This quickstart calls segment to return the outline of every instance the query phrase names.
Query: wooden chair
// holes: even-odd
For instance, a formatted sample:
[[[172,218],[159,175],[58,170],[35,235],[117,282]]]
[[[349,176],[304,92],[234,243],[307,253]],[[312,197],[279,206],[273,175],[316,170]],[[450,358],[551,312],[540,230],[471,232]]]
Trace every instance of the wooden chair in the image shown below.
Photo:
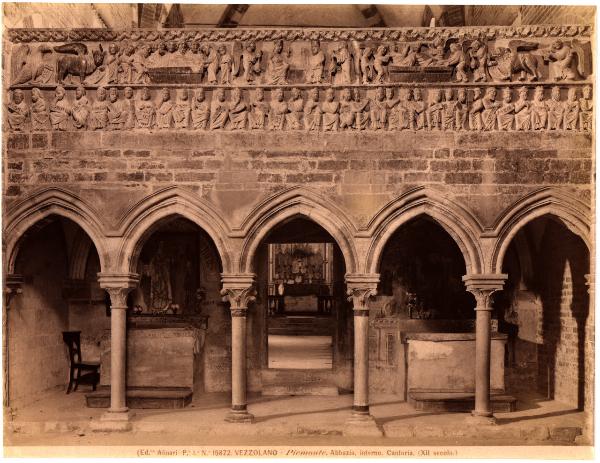
[[[95,392],[100,377],[99,372],[100,362],[83,362],[81,352],[81,348],[80,337],[81,331],[65,331],[63,334],[63,339],[67,346],[69,351],[70,365],[69,383],[66,393],[70,394],[72,387],[75,392],[80,383],[91,384]]]

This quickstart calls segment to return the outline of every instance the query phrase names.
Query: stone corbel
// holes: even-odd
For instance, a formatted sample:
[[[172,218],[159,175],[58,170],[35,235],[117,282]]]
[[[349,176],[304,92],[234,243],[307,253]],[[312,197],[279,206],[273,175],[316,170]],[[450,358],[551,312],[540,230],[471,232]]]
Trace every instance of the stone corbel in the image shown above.
[[[139,275],[131,273],[111,273],[98,273],[98,280],[101,288],[105,290],[109,294],[111,302],[111,308],[127,308],[127,297],[130,291],[139,285]]]
[[[347,274],[346,279],[348,301],[352,302],[355,315],[360,316],[358,315],[368,316],[369,307],[368,302],[370,298],[377,295],[377,288],[379,281],[379,274]]]
[[[24,276],[17,274],[9,274],[5,276],[4,290],[5,300],[5,307],[8,309],[13,298],[17,295],[22,294],[22,285],[24,281]]]
[[[232,316],[245,316],[249,304],[256,300],[256,291],[254,286],[255,282],[255,274],[222,274],[222,288],[220,293],[224,302],[229,302]]]
[[[492,311],[491,301],[491,297],[495,292],[503,289],[505,281],[507,280],[508,276],[507,274],[470,274],[462,276],[462,279],[465,284],[467,291],[474,295],[477,304],[475,310]]]

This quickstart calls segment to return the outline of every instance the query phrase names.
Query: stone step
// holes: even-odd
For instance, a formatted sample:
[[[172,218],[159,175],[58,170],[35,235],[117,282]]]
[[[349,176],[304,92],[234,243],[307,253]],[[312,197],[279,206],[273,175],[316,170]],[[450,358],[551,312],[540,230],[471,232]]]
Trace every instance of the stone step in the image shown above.
[[[332,319],[327,317],[270,317],[268,323],[268,333],[274,335],[331,335],[333,332],[333,326]]]
[[[140,388],[127,388],[126,400],[127,406],[132,409],[178,409],[183,408],[191,403],[193,394],[192,389],[185,387],[140,387]],[[96,391],[86,394],[86,403],[89,408],[108,408],[110,405],[110,387],[101,387]]]
[[[437,392],[409,391],[408,396],[408,401],[416,410],[423,411],[433,411],[468,412],[474,409],[474,393],[466,392]],[[498,393],[491,393],[491,404],[493,412],[512,412],[516,410],[516,405],[517,399],[511,395]]]
[[[299,395],[338,396],[339,392],[333,378],[332,370],[328,369],[324,370],[308,369],[262,369],[262,395],[278,396],[293,395]]]

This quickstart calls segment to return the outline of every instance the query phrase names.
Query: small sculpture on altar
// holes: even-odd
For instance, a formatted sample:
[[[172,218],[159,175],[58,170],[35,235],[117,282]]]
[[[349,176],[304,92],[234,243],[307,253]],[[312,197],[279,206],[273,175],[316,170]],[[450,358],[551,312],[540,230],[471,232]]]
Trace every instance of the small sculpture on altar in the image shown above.
[[[567,100],[564,104],[564,117],[563,128],[566,130],[576,130],[579,117],[580,107],[579,102],[577,96],[577,90],[574,86],[568,89]]]
[[[280,131],[283,130],[284,125],[288,108],[287,104],[284,100],[283,90],[279,88],[280,89],[275,89],[272,93],[272,98],[270,106],[269,117],[269,128],[272,130],[276,130]]]
[[[371,129],[376,130],[381,130],[385,128],[387,117],[387,106],[384,100],[385,96],[383,87],[379,87],[376,89],[375,98],[371,99],[369,103],[370,107]]]
[[[204,88],[200,88],[196,90],[195,95],[192,101],[191,115],[192,125],[193,129],[198,129],[207,130],[210,120],[210,104],[206,101],[205,97]]]
[[[141,97],[136,107],[136,117],[137,127],[149,129],[154,127],[156,114],[156,108],[154,103],[151,99],[149,88],[145,87],[141,91]]]
[[[50,119],[53,130],[62,131],[68,130],[68,122],[71,111],[70,105],[65,99],[65,89],[60,85],[58,85],[55,90],[55,96],[50,108]]]
[[[76,88],[75,95],[75,101],[73,105],[71,113],[73,120],[74,127],[77,129],[85,129],[87,126],[88,117],[90,113],[89,105],[89,101],[86,95],[86,91],[84,87],[80,85]]]
[[[286,117],[287,121],[288,128],[292,130],[301,130],[303,127],[303,119],[304,103],[300,89],[294,87],[291,91],[291,97],[288,103],[288,109],[289,111]]]
[[[512,101],[511,91],[510,87],[505,87],[502,92],[502,105],[497,110],[497,115],[498,129],[502,131],[512,130],[515,117],[515,105]]]
[[[172,111],[174,124],[175,128],[182,129],[188,128],[190,119],[191,107],[188,93],[187,89],[181,89],[177,91],[177,100],[174,106]]]
[[[229,115],[229,106],[226,102],[225,93],[224,89],[218,88],[214,93],[213,100],[211,106],[211,120],[210,129],[212,130],[225,128]]]
[[[30,110],[31,114],[32,131],[42,131],[50,129],[50,120],[48,110],[48,106],[41,91],[37,88],[33,88],[31,92],[31,98],[32,102]]]
[[[105,129],[108,125],[109,104],[107,100],[107,90],[103,87],[99,87],[96,92],[96,101],[92,105],[88,121],[88,128],[91,130]]]
[[[254,97],[250,104],[251,110],[248,114],[249,124],[249,129],[265,129],[266,121],[267,116],[269,112],[269,105],[264,100],[264,90],[262,87],[258,87],[254,93]]]
[[[272,85],[285,84],[287,83],[287,76],[290,65],[288,60],[292,51],[288,48],[287,53],[284,53],[283,44],[283,40],[277,40],[274,44],[273,51],[268,63],[266,74],[266,79],[267,83]]]
[[[579,99],[580,109],[579,117],[580,125],[580,130],[585,132],[589,132],[592,130],[593,122],[593,107],[592,90],[591,86],[585,86],[582,90],[583,97]]]
[[[551,89],[551,95],[550,99],[546,102],[546,106],[548,111],[548,130],[560,130],[562,127],[565,109],[565,105],[561,100],[561,93],[559,87],[556,86]]]
[[[12,101],[8,103],[7,107],[8,113],[8,122],[11,130],[20,132],[25,130],[25,123],[29,114],[29,109],[24,99],[24,93],[18,89],[12,92]]]
[[[157,107],[156,112],[156,124],[157,128],[162,129],[168,129],[172,127],[173,123],[173,104],[170,93],[169,89],[163,88],[160,93],[161,100]]]
[[[544,100],[544,87],[540,86],[535,88],[534,93],[533,100],[531,104],[531,125],[533,130],[544,130],[547,124],[548,112],[546,103]]]
[[[521,87],[517,90],[518,96],[517,100],[514,105],[515,119],[515,128],[520,131],[527,130],[531,130],[531,113],[530,109],[531,105],[530,101],[528,101],[528,87]]]
[[[311,41],[310,54],[308,58],[308,64],[307,79],[306,79],[308,83],[321,83],[323,79],[323,72],[324,68],[325,56],[323,52],[320,48],[319,40]]]
[[[319,94],[317,88],[314,88],[308,91],[308,98],[304,107],[304,122],[306,130],[311,131],[319,130],[321,125],[321,116],[322,112],[319,103]]]
[[[335,93],[332,88],[327,88],[325,96],[325,100],[321,106],[323,114],[322,118],[323,128],[324,131],[337,131],[339,124],[339,102],[334,101]]]

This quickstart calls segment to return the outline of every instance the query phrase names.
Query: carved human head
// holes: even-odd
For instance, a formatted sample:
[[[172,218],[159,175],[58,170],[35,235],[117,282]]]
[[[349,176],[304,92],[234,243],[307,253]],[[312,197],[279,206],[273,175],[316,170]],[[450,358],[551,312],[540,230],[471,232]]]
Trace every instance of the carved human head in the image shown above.
[[[256,89],[254,93],[254,97],[255,101],[263,101],[264,99],[264,89],[260,87]]]
[[[437,103],[441,101],[442,97],[442,94],[441,89],[435,88],[430,90],[431,100],[432,101]]]
[[[320,44],[319,41],[315,40],[311,41],[311,51],[313,55],[315,55],[319,52],[320,48]]]
[[[200,42],[196,41],[192,41],[190,47],[191,52],[194,53],[198,53],[198,52],[200,48]]]
[[[391,87],[386,87],[385,90],[385,94],[387,99],[392,99],[394,96],[394,89]]]
[[[523,87],[519,87],[517,91],[520,99],[527,99],[528,93],[528,88],[524,86]]]
[[[480,98],[482,93],[481,88],[477,87],[473,89],[473,97],[474,99],[478,99]]]
[[[221,88],[218,88],[216,92],[216,96],[218,101],[223,102],[225,101],[225,90]]]
[[[377,100],[382,101],[385,97],[385,92],[383,87],[378,87],[376,91],[376,96]]]
[[[247,43],[246,47],[247,51],[252,52],[254,52],[256,50],[256,46],[255,42],[251,41]]]
[[[64,98],[65,94],[65,88],[60,85],[58,85],[55,90],[55,97],[57,100],[61,100]]]
[[[361,97],[360,94],[360,90],[356,87],[352,89],[353,95],[354,100],[356,101],[360,101]]]
[[[551,47],[553,51],[555,51],[560,50],[563,46],[563,44],[561,40],[559,39],[553,42]]]
[[[326,91],[326,101],[331,102],[334,100],[335,94],[334,90],[332,88],[328,88]]]
[[[505,87],[502,91],[502,98],[503,102],[508,103],[511,101],[512,97],[512,92],[510,87]]]
[[[283,41],[281,40],[276,40],[274,44],[274,52],[277,53],[281,53],[283,49]]]
[[[444,90],[444,96],[446,101],[448,101],[452,100],[453,96],[453,91],[451,87],[446,87]]]
[[[187,101],[188,99],[188,93],[187,89],[180,89],[178,92],[178,97],[180,101]]]
[[[105,88],[103,87],[98,87],[97,91],[96,92],[96,97],[98,101],[103,101],[106,99],[107,93]]]
[[[380,45],[377,49],[377,54],[380,55],[384,55],[386,54],[388,50],[386,46],[384,45]]]
[[[582,90],[583,98],[587,99],[591,99],[592,95],[592,87],[587,85],[585,86],[584,86]]]
[[[280,102],[283,101],[284,96],[283,94],[283,90],[281,89],[276,89],[274,93],[274,96],[276,100]]]
[[[114,55],[118,53],[118,47],[116,43],[115,42],[111,42],[109,45],[109,53],[112,55]]]
[[[539,101],[543,100],[544,94],[544,87],[540,86],[537,86],[534,91],[534,99],[538,101]]]
[[[76,99],[79,99],[85,96],[86,92],[85,88],[83,86],[79,85],[80,86],[77,86],[75,93]]]
[[[24,100],[24,95],[22,91],[18,89],[13,92],[12,99],[14,103],[19,104]]]
[[[205,100],[205,96],[204,89],[202,88],[198,88],[195,93],[195,99],[199,102],[201,102]]]
[[[494,87],[488,87],[486,90],[486,97],[493,100],[496,98],[497,92],[496,88]]]
[[[481,42],[478,40],[474,40],[471,45],[471,49],[472,48],[476,51],[482,46]]]
[[[167,45],[167,48],[170,53],[175,53],[173,52],[177,51],[178,46],[177,42],[173,41],[169,41]]]
[[[111,87],[109,90],[109,100],[114,103],[115,102],[118,100],[118,89],[115,87]]]
[[[235,102],[239,102],[241,99],[241,89],[237,87],[233,89],[232,94],[232,100]]]
[[[43,96],[41,92],[38,88],[33,88],[31,92],[31,94],[32,102],[36,102],[39,100],[43,100]]]
[[[133,89],[130,87],[126,87],[124,90],[124,94],[127,99],[129,99],[133,98]]]
[[[420,101],[422,100],[422,96],[421,89],[419,88],[415,88],[413,91],[413,96],[415,101]]]
[[[346,88],[342,90],[340,96],[341,100],[346,101],[350,101],[350,96],[351,98],[350,91],[348,88]]]
[[[296,88],[293,88],[291,92],[292,98],[292,99],[296,100],[301,98],[301,94],[300,89]]]
[[[318,101],[319,97],[319,92],[317,88],[313,88],[312,90],[311,88],[309,95],[312,100],[317,101]]]
[[[462,103],[466,102],[467,96],[466,89],[464,88],[460,88],[457,93],[457,97],[458,101]]]
[[[575,87],[570,87],[568,91],[567,97],[569,101],[573,102],[577,100],[577,88]]]
[[[170,92],[168,88],[163,88],[161,91],[161,98],[163,102],[169,101],[170,99]]]
[[[551,98],[556,101],[559,101],[561,96],[560,87],[556,86],[553,86],[551,92]]]
[[[150,100],[150,91],[148,87],[143,87],[142,90],[141,95],[141,99],[146,101],[149,100]]]
[[[209,51],[209,49],[208,45],[204,44],[203,43],[200,47],[200,51],[205,55],[208,55]]]
[[[185,54],[189,48],[187,42],[184,40],[183,40],[178,43],[178,49],[181,54]]]
[[[225,45],[220,45],[218,48],[218,53],[221,55],[225,55],[227,53],[227,49],[226,49]]]

